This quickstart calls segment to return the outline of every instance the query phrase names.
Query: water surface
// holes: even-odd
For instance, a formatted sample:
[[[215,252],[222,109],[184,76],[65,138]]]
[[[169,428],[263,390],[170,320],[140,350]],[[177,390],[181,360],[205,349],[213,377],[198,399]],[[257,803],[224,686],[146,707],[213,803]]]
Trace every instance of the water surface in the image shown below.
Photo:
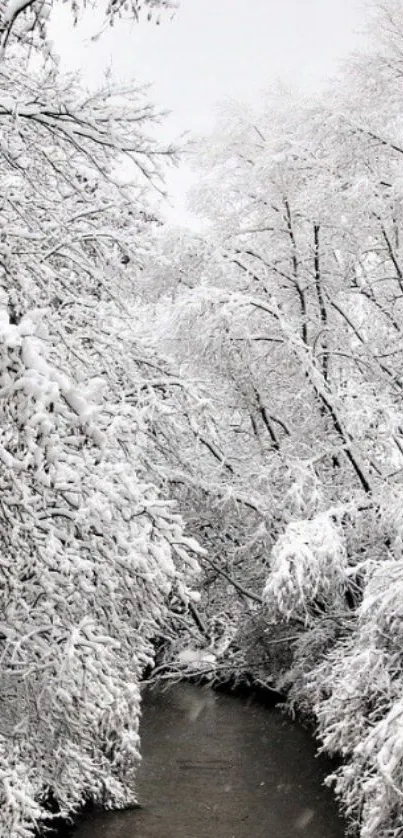
[[[283,717],[278,710],[265,707],[258,703],[187,684],[180,684],[164,692],[160,689],[148,693],[145,699],[142,726],[142,744],[143,760],[138,779],[138,791],[142,809],[116,813],[90,815],[74,830],[74,838],[344,838],[344,828],[331,792],[322,786],[323,776],[331,769],[324,759],[315,759],[315,747],[308,732]]]

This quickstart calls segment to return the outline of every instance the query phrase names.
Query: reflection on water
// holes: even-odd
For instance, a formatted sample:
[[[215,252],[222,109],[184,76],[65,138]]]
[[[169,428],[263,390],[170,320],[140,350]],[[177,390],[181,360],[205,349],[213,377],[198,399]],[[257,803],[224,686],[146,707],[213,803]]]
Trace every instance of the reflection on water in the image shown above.
[[[138,793],[143,809],[89,816],[74,830],[74,838],[343,838],[344,832],[331,792],[320,785],[327,767],[324,761],[314,759],[315,748],[308,733],[299,726],[288,721],[277,711],[251,701],[220,694],[188,684],[181,684],[164,691],[152,691],[146,696],[142,726],[143,761],[138,780]]]

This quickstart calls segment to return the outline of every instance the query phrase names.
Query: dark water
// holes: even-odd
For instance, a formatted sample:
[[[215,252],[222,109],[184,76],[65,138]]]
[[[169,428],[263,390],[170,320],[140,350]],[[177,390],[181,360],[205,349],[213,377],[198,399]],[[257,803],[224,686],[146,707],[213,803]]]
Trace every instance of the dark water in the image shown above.
[[[321,786],[324,774],[330,769],[324,760],[314,759],[315,747],[308,732],[284,718],[279,712],[251,701],[213,692],[193,685],[182,684],[163,692],[155,690],[146,697],[142,727],[143,761],[139,777],[138,793],[143,809],[126,812],[91,815],[74,830],[74,838],[343,838],[344,832],[331,792]]]

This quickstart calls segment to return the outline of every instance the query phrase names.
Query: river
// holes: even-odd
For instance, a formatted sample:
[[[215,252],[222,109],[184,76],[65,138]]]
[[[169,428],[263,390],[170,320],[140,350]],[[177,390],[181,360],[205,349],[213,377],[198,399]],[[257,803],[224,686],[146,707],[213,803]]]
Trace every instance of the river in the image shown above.
[[[253,700],[236,697],[188,684],[180,684],[163,691],[159,689],[146,694],[141,731],[143,760],[138,779],[138,793],[142,808],[124,812],[93,814],[85,817],[72,833],[75,838],[344,838],[344,828],[331,792],[322,785],[324,774],[331,769],[325,758],[315,759],[315,746],[308,732],[286,718],[275,708],[265,707]]]

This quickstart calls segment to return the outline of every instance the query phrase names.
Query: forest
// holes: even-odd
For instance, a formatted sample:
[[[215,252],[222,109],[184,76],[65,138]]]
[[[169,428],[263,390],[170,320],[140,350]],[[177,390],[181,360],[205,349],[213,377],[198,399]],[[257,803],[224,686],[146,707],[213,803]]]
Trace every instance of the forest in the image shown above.
[[[135,803],[142,682],[199,678],[211,683],[256,684],[283,692],[289,712],[314,724],[319,749],[340,759],[329,780],[355,834],[363,838],[400,838],[403,808],[403,2],[385,0],[373,10],[368,50],[350,59],[342,74],[314,99],[300,100],[268,93],[258,108],[232,105],[223,110],[213,136],[191,141],[200,179],[190,200],[203,224],[198,232],[161,221],[165,167],[176,163],[182,151],[156,141],[154,128],[161,117],[142,88],[109,85],[89,94],[76,78],[61,73],[46,33],[51,6],[42,0],[9,0],[0,7],[0,532],[1,536],[0,693],[0,836],[31,838],[52,812],[68,818],[90,800],[111,809]],[[150,27],[174,5],[167,0],[113,0],[94,16],[150,17]],[[80,18],[80,3],[72,3],[72,17]]]

